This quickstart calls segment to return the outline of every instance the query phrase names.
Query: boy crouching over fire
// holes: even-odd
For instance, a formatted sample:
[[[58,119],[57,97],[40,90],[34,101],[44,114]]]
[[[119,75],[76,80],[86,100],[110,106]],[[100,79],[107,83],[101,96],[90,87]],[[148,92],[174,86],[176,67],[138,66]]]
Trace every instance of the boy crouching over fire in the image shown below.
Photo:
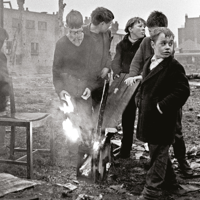
[[[75,10],[72,10],[67,14],[66,19],[66,24],[69,32],[57,41],[55,50],[54,54],[53,69],[53,82],[56,92],[61,100],[64,101],[62,109],[67,116],[67,118],[64,122],[63,127],[66,131],[67,136],[72,140],[76,141],[78,139],[84,140],[84,141],[89,143],[93,126],[91,117],[92,115],[92,105],[91,92],[92,78],[90,74],[91,70],[88,65],[88,58],[90,54],[91,50],[89,45],[90,41],[89,36],[85,35],[82,28],[83,22],[83,18],[80,12]],[[87,137],[85,139],[82,137]]]
[[[178,186],[176,178],[168,152],[170,146],[174,141],[176,122],[178,111],[185,103],[190,94],[189,84],[183,67],[178,61],[173,58],[172,54],[174,47],[174,35],[168,28],[160,27],[154,29],[151,38],[151,44],[154,51],[153,57],[149,58],[145,64],[144,67],[141,84],[136,95],[136,103],[139,109],[138,123],[137,128],[137,138],[142,141],[148,143],[150,154],[151,164],[146,176],[146,183],[141,196],[136,199],[140,200],[157,199],[162,195],[162,188],[172,186]]]
[[[66,119],[63,123],[63,127],[69,139],[79,143],[77,167],[77,175],[84,175],[85,177],[92,178],[96,181],[99,177],[103,179],[108,162],[111,160],[109,138],[111,134],[107,134],[106,138],[100,142],[100,138],[99,135],[94,133],[96,127],[95,120],[95,109],[93,105],[95,99],[96,108],[98,103],[95,97],[94,91],[99,88],[102,82],[103,84],[109,70],[107,66],[109,57],[104,53],[109,53],[110,31],[107,31],[114,17],[111,11],[105,8],[97,8],[92,14],[92,19],[97,25],[92,24],[86,27],[82,27],[83,23],[83,18],[80,12],[73,10],[68,13],[66,17],[66,22],[68,29],[68,34],[59,39],[56,45],[53,64],[53,83],[56,91],[61,101],[64,101],[63,105],[60,109],[66,114]],[[101,40],[94,40],[93,36],[95,37],[101,38]],[[99,41],[102,41],[107,45],[100,45]],[[92,26],[94,30],[89,30]],[[105,47],[104,51],[101,51],[103,47]],[[102,52],[106,58],[103,58]],[[102,48],[98,48],[99,44]],[[97,47],[93,48],[95,44]]]

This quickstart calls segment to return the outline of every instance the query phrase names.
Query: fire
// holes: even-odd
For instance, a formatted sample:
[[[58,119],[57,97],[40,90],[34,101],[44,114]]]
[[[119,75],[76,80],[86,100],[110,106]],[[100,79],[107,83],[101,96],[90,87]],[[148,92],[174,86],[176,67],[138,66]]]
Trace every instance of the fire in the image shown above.
[[[98,150],[100,146],[100,142],[96,141],[95,141],[93,146],[93,150],[95,151],[99,151]]]
[[[72,123],[70,119],[68,117],[64,122],[63,120],[62,126],[63,124],[63,128],[68,138],[74,142],[76,142],[79,138],[79,133],[78,129],[74,128]]]
[[[62,125],[66,135],[71,141],[76,142],[79,138],[79,130],[74,127],[71,120],[68,118],[64,121],[63,121]],[[71,100],[71,97],[67,95],[64,96],[66,97],[62,100],[66,101],[66,104],[64,101],[62,107],[60,107],[60,110],[64,112],[64,114],[69,113],[70,113],[74,112],[74,108],[73,104]]]

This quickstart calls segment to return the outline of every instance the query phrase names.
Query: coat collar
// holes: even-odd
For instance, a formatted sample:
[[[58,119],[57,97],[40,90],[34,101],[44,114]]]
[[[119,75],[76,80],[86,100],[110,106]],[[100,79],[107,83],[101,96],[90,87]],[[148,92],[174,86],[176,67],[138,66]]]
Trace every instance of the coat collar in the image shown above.
[[[126,34],[122,40],[123,42],[127,43],[132,44],[128,37],[129,37],[129,34]],[[144,38],[140,38],[137,40],[136,41],[134,44],[141,43],[142,41],[146,36],[142,37]]]
[[[146,82],[148,80],[153,77],[159,72],[164,69],[165,69],[166,65],[171,61],[173,57],[171,56],[170,56],[162,61],[162,62],[159,63],[158,66],[157,66],[149,73],[148,74],[149,70],[149,69],[151,62],[151,58],[154,56],[151,56],[147,61],[145,64],[143,70],[144,68],[143,73],[143,78],[144,76],[142,83]]]

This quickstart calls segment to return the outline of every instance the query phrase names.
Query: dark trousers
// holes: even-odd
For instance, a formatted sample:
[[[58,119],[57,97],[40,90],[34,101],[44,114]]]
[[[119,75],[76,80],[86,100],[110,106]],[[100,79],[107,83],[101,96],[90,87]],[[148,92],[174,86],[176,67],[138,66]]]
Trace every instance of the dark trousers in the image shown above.
[[[103,86],[102,86],[100,87],[99,87],[92,91],[91,95],[92,99],[93,115],[93,123],[96,128],[98,121],[98,117],[100,105],[101,100],[103,92]]]
[[[122,123],[123,135],[121,149],[121,153],[125,154],[129,154],[132,147],[133,140],[134,126],[135,119],[136,115],[136,110],[137,108],[135,102],[135,94],[133,94],[133,95],[124,111],[122,115]],[[176,126],[175,141],[173,145],[174,152],[175,156],[176,159],[180,161],[185,159],[186,149],[185,144],[182,133],[182,126],[181,122],[182,116],[182,109],[180,109],[177,118]]]
[[[124,111],[122,115],[122,122],[123,136],[122,141],[121,150],[120,150],[122,154],[129,154],[131,150],[132,146],[133,140],[134,124],[136,115],[136,110],[137,108],[135,104],[135,95],[134,93],[130,100]]]
[[[185,143],[183,138],[182,129],[182,122],[181,124],[182,116],[182,107],[179,111],[179,113],[177,117],[176,127],[175,138],[175,144],[174,142],[173,146],[175,157],[178,161],[184,160],[185,159],[186,149]]]
[[[148,144],[149,148],[150,160],[151,158],[150,168],[147,173],[146,178],[146,183],[144,188],[142,192],[143,196],[147,199],[153,199],[157,200],[160,195],[161,197],[162,193],[162,185],[167,182],[168,184],[172,183],[176,181],[176,176],[172,167],[172,165],[171,161],[169,157],[169,153],[168,153],[170,145],[158,145]]]

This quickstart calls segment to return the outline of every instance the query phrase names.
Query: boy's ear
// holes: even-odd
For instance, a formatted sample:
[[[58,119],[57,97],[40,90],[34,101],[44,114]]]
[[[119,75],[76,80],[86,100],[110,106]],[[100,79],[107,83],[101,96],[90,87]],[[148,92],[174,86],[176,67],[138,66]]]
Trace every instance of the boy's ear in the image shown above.
[[[154,50],[155,45],[154,41],[151,41],[151,46]]]
[[[98,24],[103,26],[105,23],[104,21],[103,21]]]
[[[130,34],[132,27],[130,27],[128,29]]]

